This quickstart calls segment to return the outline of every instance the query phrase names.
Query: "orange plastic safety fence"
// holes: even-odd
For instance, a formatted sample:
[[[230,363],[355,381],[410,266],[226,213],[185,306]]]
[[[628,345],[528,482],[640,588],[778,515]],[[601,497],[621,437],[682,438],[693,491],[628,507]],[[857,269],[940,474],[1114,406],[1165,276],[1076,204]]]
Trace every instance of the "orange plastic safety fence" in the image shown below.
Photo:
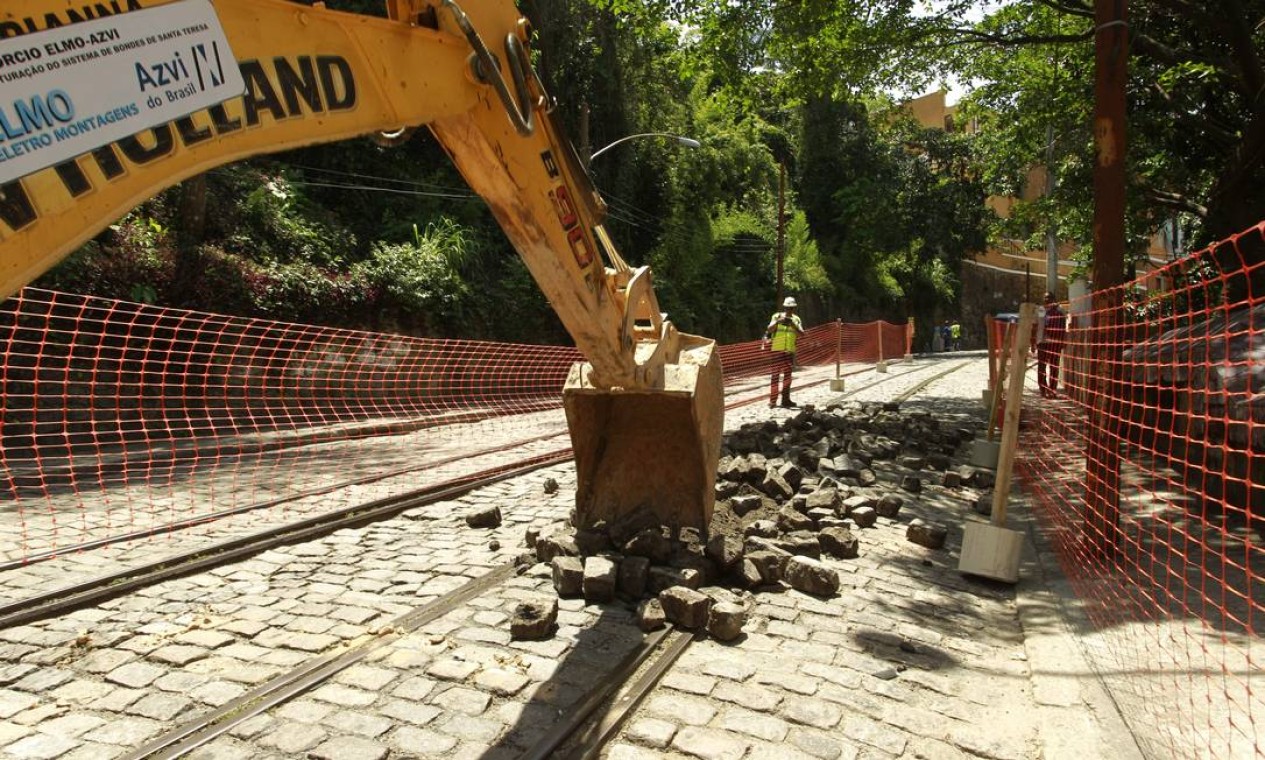
[[[1035,500],[1040,521],[1076,591],[1088,625],[1079,638],[1147,754],[1158,757],[1265,757],[1265,655],[1260,638],[1265,632],[1265,365],[1265,297],[1261,287],[1265,232],[1264,224],[1117,289],[1100,292],[1041,317],[1036,348],[1037,378],[1030,377],[1018,463],[1020,476]]]
[[[118,536],[146,537],[232,514],[234,520],[276,520],[279,512],[300,516],[403,493],[426,483],[492,466],[491,459],[556,451],[569,445],[560,392],[569,368],[581,356],[574,348],[410,337],[206,314],[28,288],[0,306],[0,378],[5,408],[0,423],[0,511],[0,566],[41,558]],[[884,356],[894,356],[898,342],[890,324],[826,325],[812,328],[799,338],[797,364],[877,360],[881,334]],[[774,358],[762,341],[720,347],[728,384],[771,373]]]

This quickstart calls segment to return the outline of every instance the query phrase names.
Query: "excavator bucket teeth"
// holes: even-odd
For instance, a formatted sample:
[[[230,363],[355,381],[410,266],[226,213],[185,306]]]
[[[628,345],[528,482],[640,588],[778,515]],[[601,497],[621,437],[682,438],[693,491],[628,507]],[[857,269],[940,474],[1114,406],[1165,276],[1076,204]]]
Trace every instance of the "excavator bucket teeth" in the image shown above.
[[[584,362],[572,367],[564,392],[564,402],[577,468],[577,499],[574,525],[583,530],[604,522],[611,528],[636,522],[653,521],[676,530],[689,526],[706,532],[711,519],[723,418],[723,388],[720,362],[712,340],[680,334],[682,348],[677,361],[665,365],[663,389],[632,391],[596,389],[586,382],[590,367]]]

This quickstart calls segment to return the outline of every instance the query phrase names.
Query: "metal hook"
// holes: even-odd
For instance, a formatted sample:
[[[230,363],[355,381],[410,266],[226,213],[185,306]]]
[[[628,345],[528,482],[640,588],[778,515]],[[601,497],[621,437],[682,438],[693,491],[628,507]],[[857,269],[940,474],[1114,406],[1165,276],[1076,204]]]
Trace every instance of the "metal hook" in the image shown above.
[[[517,103],[501,73],[499,63],[483,41],[466,14],[454,0],[443,0],[443,6],[450,10],[474,51],[476,77],[494,87],[513,125],[520,136],[526,137],[534,134],[534,111],[526,78],[528,69],[535,76],[521,41],[513,34],[508,34],[505,45],[510,70],[517,95]]]

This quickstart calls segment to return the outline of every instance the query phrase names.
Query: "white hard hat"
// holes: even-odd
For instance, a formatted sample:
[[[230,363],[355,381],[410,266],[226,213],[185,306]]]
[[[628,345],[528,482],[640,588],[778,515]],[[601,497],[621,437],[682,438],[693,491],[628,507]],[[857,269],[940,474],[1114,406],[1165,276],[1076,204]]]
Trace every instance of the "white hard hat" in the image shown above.
[[[783,308],[796,308],[797,304],[796,300],[792,297],[786,297],[783,302]]]

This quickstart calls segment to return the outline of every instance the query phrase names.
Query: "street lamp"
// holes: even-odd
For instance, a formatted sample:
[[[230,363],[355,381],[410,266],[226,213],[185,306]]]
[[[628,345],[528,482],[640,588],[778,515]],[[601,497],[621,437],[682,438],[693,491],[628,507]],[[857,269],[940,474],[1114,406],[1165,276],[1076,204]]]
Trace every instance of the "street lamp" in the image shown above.
[[[687,137],[672,134],[652,132],[653,133],[643,133],[631,135],[621,138],[605,146],[591,154],[588,161],[591,161],[603,153],[619,144],[633,139],[645,137],[662,137],[671,139],[687,147],[693,148],[697,148],[701,147],[701,143],[697,140]]]

